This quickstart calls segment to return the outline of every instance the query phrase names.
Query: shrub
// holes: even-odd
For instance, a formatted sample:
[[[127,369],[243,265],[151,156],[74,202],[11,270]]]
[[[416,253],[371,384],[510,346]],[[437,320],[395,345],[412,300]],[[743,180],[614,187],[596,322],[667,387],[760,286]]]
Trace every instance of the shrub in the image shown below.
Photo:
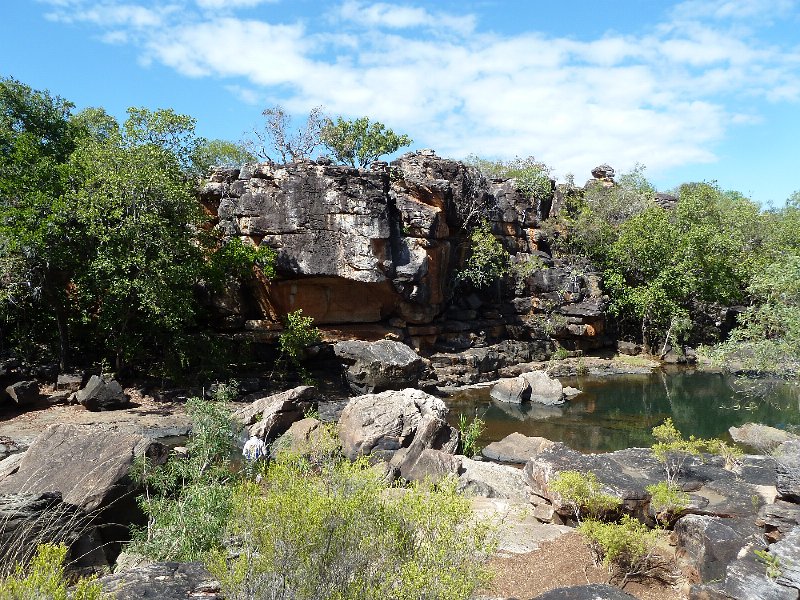
[[[558,493],[564,503],[571,508],[576,519],[580,523],[583,517],[596,518],[600,516],[617,510],[622,502],[614,497],[601,491],[601,486],[595,474],[591,472],[583,473],[573,470],[566,470],[558,473],[548,483],[549,489]]]
[[[136,470],[146,492],[139,498],[139,503],[148,519],[146,528],[134,530],[130,550],[157,560],[196,560],[220,545],[231,506],[231,481],[230,458],[233,446],[233,427],[226,403],[233,391],[229,385],[217,386],[212,400],[193,398],[187,402],[187,409],[193,425],[187,444],[187,457],[183,459],[173,457],[165,465],[153,466],[146,459],[136,462]]]
[[[486,287],[505,274],[509,268],[509,254],[491,232],[491,227],[485,219],[482,224],[474,229],[470,235],[470,255],[466,262],[465,266],[457,275],[457,281],[466,282],[479,289]]]
[[[15,573],[0,580],[0,600],[98,600],[104,597],[100,584],[91,579],[79,579],[73,588],[69,589],[63,563],[67,553],[66,545],[41,544],[37,547],[36,554],[26,569],[19,565]]]
[[[407,489],[388,489],[383,476],[364,461],[329,460],[317,465],[306,459],[284,454],[266,468],[262,486],[248,481],[237,488],[228,532],[236,544],[231,557],[224,551],[216,552],[208,566],[219,580],[228,600],[348,598],[392,600],[424,598],[435,599],[467,599],[479,585],[489,581],[484,559],[492,549],[492,527],[472,519],[469,501],[456,493],[456,481],[448,480],[435,487],[426,484],[414,485]]]
[[[309,345],[319,342],[321,334],[318,328],[313,327],[313,317],[305,317],[302,313],[302,308],[287,314],[284,320],[284,329],[279,336],[280,357],[279,362],[288,362],[298,371],[303,379],[308,379],[308,375],[301,365],[306,349]]]
[[[676,485],[665,481],[645,487],[651,496],[650,504],[654,511],[657,521],[665,526],[674,521],[689,505],[690,499],[688,494],[682,490]]]
[[[597,563],[605,565],[609,571],[611,581],[617,581],[623,589],[630,579],[648,577],[662,577],[667,571],[667,563],[655,552],[660,530],[651,530],[644,524],[628,515],[624,515],[619,523],[605,523],[590,518],[580,524],[578,529],[587,539],[591,550]]]
[[[480,453],[482,448],[478,445],[478,441],[485,429],[486,422],[476,413],[474,417],[470,420],[462,413],[459,418],[459,428],[462,452],[465,456],[472,457]]]

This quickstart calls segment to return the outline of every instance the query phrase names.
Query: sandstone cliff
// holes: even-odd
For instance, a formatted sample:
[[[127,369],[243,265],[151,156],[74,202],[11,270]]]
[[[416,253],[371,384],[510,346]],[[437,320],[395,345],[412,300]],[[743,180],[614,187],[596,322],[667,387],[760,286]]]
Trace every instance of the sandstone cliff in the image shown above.
[[[331,338],[400,339],[423,351],[458,350],[512,339],[536,348],[533,358],[545,358],[556,347],[551,340],[568,349],[596,348],[604,344],[604,304],[597,272],[553,259],[538,244],[538,225],[548,217],[554,197],[533,201],[518,190],[514,180],[486,180],[475,168],[436,156],[431,150],[406,154],[390,164],[376,163],[368,170],[332,165],[328,161],[249,165],[241,169],[216,169],[200,191],[201,202],[218,218],[217,226],[228,236],[239,236],[252,244],[267,244],[278,252],[278,278],[250,289],[232,290],[230,297],[216,299],[229,328],[249,331],[266,339],[280,328],[280,316],[301,307]],[[453,288],[454,275],[467,257],[468,244],[463,221],[472,210],[487,219],[514,263],[531,264],[486,291]]]

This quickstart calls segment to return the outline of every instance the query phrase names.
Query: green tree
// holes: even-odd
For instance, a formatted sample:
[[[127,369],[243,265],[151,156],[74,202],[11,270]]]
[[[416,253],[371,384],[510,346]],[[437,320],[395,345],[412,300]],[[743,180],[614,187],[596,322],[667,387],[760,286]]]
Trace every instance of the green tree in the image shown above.
[[[192,150],[191,155],[192,172],[201,177],[206,176],[212,167],[238,167],[246,163],[257,161],[256,157],[247,150],[243,145],[226,140],[201,138]]]
[[[509,268],[509,255],[502,245],[493,235],[488,221],[484,220],[480,226],[474,228],[470,235],[470,254],[463,269],[457,273],[457,282],[466,282],[479,289],[488,286],[508,272]]]
[[[382,156],[396,152],[400,148],[411,144],[412,140],[407,135],[398,135],[379,122],[370,123],[369,117],[363,117],[350,121],[338,116],[336,120],[326,119],[321,131],[321,141],[332,152],[335,159],[340,162],[355,167],[365,167]]]
[[[74,215],[61,199],[66,186],[64,167],[76,144],[77,132],[71,121],[73,104],[46,91],[38,91],[13,79],[0,79],[0,276],[2,311],[6,337],[18,340],[33,340],[43,336],[50,339],[51,329],[57,329],[60,364],[63,368],[69,362],[69,281],[80,260],[82,236],[74,228]],[[53,312],[40,310],[45,305]]]

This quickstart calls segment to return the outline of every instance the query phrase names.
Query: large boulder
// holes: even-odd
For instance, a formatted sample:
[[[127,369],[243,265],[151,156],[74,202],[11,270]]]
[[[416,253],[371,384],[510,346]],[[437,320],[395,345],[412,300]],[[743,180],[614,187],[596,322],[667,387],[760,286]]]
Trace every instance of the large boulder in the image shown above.
[[[65,502],[77,506],[86,511],[97,511],[113,505],[117,508],[121,505],[121,499],[136,488],[128,476],[135,457],[143,454],[157,463],[165,461],[167,455],[162,445],[138,434],[126,433],[89,426],[55,424],[47,427],[34,441],[23,456],[16,473],[0,482],[0,494],[59,492]]]
[[[755,423],[746,423],[738,427],[733,426],[729,428],[729,432],[734,442],[746,445],[764,452],[772,451],[784,442],[794,439],[795,440],[800,439],[800,436],[766,425]]]
[[[483,456],[492,460],[500,462],[523,464],[543,450],[551,446],[554,442],[542,437],[526,436],[517,432],[510,434],[501,440],[488,444],[482,451]]]
[[[677,550],[696,573],[701,581],[706,582],[723,578],[728,564],[737,558],[738,553],[749,541],[750,535],[757,533],[754,527],[743,527],[741,522],[730,523],[733,520],[701,515],[686,515],[678,520],[674,528],[677,540]]]
[[[785,499],[795,502],[800,502],[800,440],[790,440],[781,444],[775,451],[773,455],[776,462],[776,485],[778,493]]]
[[[446,423],[447,408],[442,400],[416,389],[406,389],[399,391],[391,390],[376,394],[368,394],[352,398],[342,412],[339,422],[340,434],[344,456],[352,460],[360,456],[372,455],[389,461],[399,449],[409,449],[418,433],[425,434],[425,447],[455,453],[459,433]]]
[[[399,342],[388,340],[369,342],[358,340],[336,342],[334,346],[334,353],[348,365],[346,375],[351,388],[358,393],[375,393],[387,390],[398,390],[412,387],[416,387],[425,369],[425,362],[412,348]]]
[[[563,386],[559,380],[551,377],[543,371],[540,370],[521,374],[521,376],[530,386],[530,402],[548,405],[556,405],[564,403],[564,399]]]
[[[491,387],[490,394],[491,398],[500,402],[515,404],[521,404],[530,400],[531,390],[531,386],[521,375],[520,377],[501,379]]]
[[[294,422],[301,420],[306,412],[317,404],[323,397],[314,386],[300,386],[272,395],[254,394],[244,399],[250,402],[234,412],[231,418],[243,428],[247,428],[250,436],[254,436],[265,441],[273,440],[286,432]]]
[[[529,503],[531,491],[525,480],[521,470],[507,465],[502,465],[486,461],[477,461],[464,457],[461,461],[461,468],[459,476],[458,489],[474,496],[481,496],[489,498],[509,499]]]
[[[88,410],[93,411],[102,411],[128,408],[130,404],[129,398],[125,394],[120,384],[115,380],[93,375],[89,380],[84,388],[80,389],[77,393],[76,400]]]
[[[38,381],[33,380],[27,381],[20,381],[10,385],[5,388],[6,393],[12,402],[16,403],[17,406],[25,406],[34,403],[40,397]]]

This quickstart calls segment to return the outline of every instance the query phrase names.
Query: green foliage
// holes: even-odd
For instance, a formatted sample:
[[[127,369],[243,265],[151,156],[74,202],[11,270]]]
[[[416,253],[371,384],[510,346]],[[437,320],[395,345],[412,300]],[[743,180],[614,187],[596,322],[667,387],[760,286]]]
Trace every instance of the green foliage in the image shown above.
[[[553,191],[550,177],[550,168],[545,164],[537,160],[532,156],[524,158],[517,157],[511,160],[502,160],[492,161],[472,155],[465,159],[465,164],[476,167],[486,179],[514,179],[518,190],[530,199],[542,200],[549,197]]]
[[[486,287],[504,275],[509,270],[509,255],[502,245],[493,235],[489,223],[484,220],[482,224],[473,230],[470,235],[470,254],[463,269],[457,273],[457,282],[466,282],[479,289]]]
[[[569,352],[566,348],[559,346],[552,355],[552,360],[563,360],[569,357]],[[552,328],[546,329],[549,335],[555,334],[555,329],[551,327]]]
[[[410,145],[412,141],[407,135],[398,135],[379,122],[370,123],[369,117],[364,117],[353,120],[346,120],[338,116],[336,120],[326,119],[321,131],[321,141],[330,150],[337,161],[355,167],[365,167],[382,156],[396,152],[399,148]]]
[[[222,243],[210,257],[206,269],[210,283],[219,289],[233,280],[244,280],[253,275],[253,267],[257,268],[260,275],[267,279],[275,278],[275,265],[277,257],[276,251],[264,244],[256,246],[237,237],[233,237]]]
[[[201,177],[206,176],[212,167],[239,167],[246,163],[256,162],[257,158],[246,149],[243,145],[225,140],[215,139],[209,140],[201,138],[192,150],[191,155],[192,172]]]
[[[619,523],[607,523],[589,518],[578,526],[579,532],[586,537],[596,561],[606,566],[610,572],[612,581],[616,580],[620,582],[620,587],[624,587],[630,579],[656,575],[664,569],[663,562],[656,553],[656,547],[660,533],[658,530],[651,530],[643,523],[628,515],[624,515]]]
[[[753,551],[756,556],[757,560],[765,566],[765,573],[768,578],[775,579],[782,575],[783,567],[780,558],[777,556],[764,549],[754,549]]]
[[[471,420],[463,413],[459,416],[459,429],[462,453],[466,456],[471,458],[479,454],[482,449],[478,442],[485,429],[486,422],[476,413]]]
[[[146,491],[138,500],[149,521],[146,528],[134,531],[130,550],[157,560],[173,560],[184,561],[197,560],[222,543],[222,537],[231,509],[232,490],[230,460],[233,447],[233,424],[226,403],[236,388],[224,385],[218,386],[212,399],[192,398],[187,403],[187,411],[192,421],[192,430],[187,441],[187,457],[171,457],[166,464],[157,466],[150,464],[146,459],[137,461],[135,470]]]
[[[671,487],[677,487],[677,479],[684,465],[691,457],[700,455],[704,452],[723,456],[727,463],[735,462],[742,454],[741,450],[730,445],[719,439],[699,439],[691,435],[687,440],[675,426],[671,418],[667,418],[662,424],[653,428],[652,433],[656,441],[651,448],[655,456],[664,466],[667,479],[667,484]]]
[[[301,308],[287,314],[284,320],[284,328],[279,337],[279,345],[282,358],[290,363],[296,368],[300,368],[307,347],[320,341],[321,333],[317,328],[313,326],[314,321],[313,317],[305,317]]]
[[[411,600],[420,598],[439,599],[469,598],[476,588],[489,580],[484,560],[493,549],[491,527],[472,518],[469,501],[456,493],[456,481],[447,480],[438,486],[414,485],[407,489],[387,489],[383,476],[364,460],[353,462],[340,459],[318,463],[285,454],[267,467],[262,484],[244,483],[236,490],[228,534],[236,545],[232,554],[220,550],[208,565],[230,600],[292,598],[298,600],[315,598]]]
[[[576,519],[579,523],[585,518],[597,518],[620,509],[621,501],[614,497],[601,491],[601,486],[596,475],[592,472],[583,473],[572,470],[565,470],[557,473],[548,483],[548,488],[558,494],[561,498],[562,502],[571,508]]]
[[[689,495],[673,483],[665,481],[647,486],[646,489],[651,496],[650,504],[656,516],[656,520],[666,526],[679,516],[689,506],[690,500]]]
[[[63,564],[67,553],[67,547],[63,545],[41,544],[37,549],[35,556],[27,567],[19,566],[14,574],[0,579],[0,600],[99,600],[106,597],[102,592],[101,585],[92,579],[79,579],[73,587],[69,587]]]

